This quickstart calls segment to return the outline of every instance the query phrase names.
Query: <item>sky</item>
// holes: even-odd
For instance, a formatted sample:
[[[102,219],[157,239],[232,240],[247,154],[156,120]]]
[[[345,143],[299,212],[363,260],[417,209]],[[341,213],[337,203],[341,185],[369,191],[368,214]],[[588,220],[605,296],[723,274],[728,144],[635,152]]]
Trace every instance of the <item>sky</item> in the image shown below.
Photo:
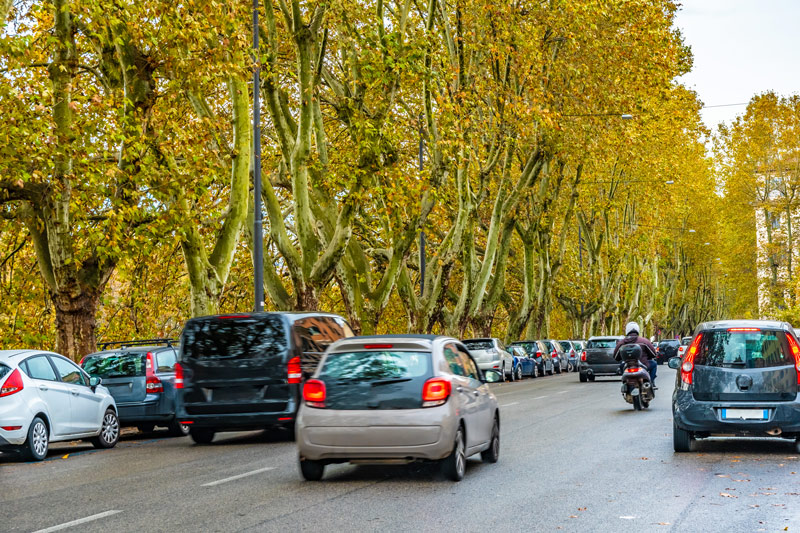
[[[756,94],[771,90],[781,95],[800,93],[800,0],[684,0],[674,23],[682,31],[685,42],[691,46],[694,59],[693,70],[678,80],[695,91],[706,106],[746,103]],[[705,108],[702,112],[704,123],[713,130],[722,121],[730,121],[747,109],[745,105]]]

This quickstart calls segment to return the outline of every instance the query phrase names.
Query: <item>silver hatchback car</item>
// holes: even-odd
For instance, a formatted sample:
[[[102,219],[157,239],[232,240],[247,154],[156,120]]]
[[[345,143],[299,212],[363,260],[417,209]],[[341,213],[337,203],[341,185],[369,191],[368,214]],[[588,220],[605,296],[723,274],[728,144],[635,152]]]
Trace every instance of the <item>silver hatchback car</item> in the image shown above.
[[[354,337],[338,341],[329,347],[313,377],[304,384],[303,399],[296,422],[296,435],[301,473],[306,480],[321,480],[326,464],[349,462],[355,464],[403,464],[415,461],[440,461],[445,475],[456,482],[464,477],[467,457],[480,452],[483,460],[492,463],[498,461],[500,420],[497,400],[486,383],[502,380],[500,373],[490,370],[483,374],[463,344],[450,336],[392,335],[386,336]]]

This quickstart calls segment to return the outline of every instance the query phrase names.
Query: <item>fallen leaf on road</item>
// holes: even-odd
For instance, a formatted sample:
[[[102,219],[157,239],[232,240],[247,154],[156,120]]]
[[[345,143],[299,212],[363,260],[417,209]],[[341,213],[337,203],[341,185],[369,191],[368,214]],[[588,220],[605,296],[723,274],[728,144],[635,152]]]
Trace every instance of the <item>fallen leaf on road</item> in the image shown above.
[[[67,454],[63,456],[62,459],[67,459],[69,456],[69,454]]]
[[[666,526],[667,525],[672,525],[668,522],[659,522],[658,525]]]
[[[641,457],[640,460],[649,460],[649,458],[647,457]]]
[[[737,459],[733,459],[729,462],[736,463],[741,462],[741,461]]]
[[[577,511],[586,511],[587,509],[587,507],[582,507],[577,509],[579,510]]]
[[[720,496],[726,497],[729,498],[737,498],[737,496],[732,495],[728,493],[723,493],[725,492],[721,493],[720,492]]]
[[[578,518],[578,516],[576,515],[570,515],[569,519],[570,518]]]
[[[749,506],[752,508],[756,508],[760,507],[760,506],[756,504],[753,504]]]
[[[724,478],[728,478],[731,476],[724,474],[716,474],[717,477]]]

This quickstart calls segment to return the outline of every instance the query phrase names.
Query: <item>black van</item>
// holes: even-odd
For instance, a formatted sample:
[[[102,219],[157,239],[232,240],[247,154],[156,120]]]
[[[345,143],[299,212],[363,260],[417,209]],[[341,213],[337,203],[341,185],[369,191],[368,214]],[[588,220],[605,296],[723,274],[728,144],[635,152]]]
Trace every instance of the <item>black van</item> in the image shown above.
[[[278,426],[293,429],[299,402],[301,380],[312,375],[327,346],[340,338],[354,336],[347,322],[339,315],[320,313],[251,313],[199,317],[188,320],[182,334],[175,383],[179,390],[177,408],[179,421],[189,426],[192,439],[197,443],[211,443],[216,432],[260,429]]]

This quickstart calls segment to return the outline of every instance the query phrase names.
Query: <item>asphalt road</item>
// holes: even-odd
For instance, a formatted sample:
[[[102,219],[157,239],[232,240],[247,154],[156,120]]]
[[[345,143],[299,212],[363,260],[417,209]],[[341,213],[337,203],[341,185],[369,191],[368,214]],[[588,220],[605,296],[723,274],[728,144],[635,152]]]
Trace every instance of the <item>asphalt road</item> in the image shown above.
[[[322,483],[303,482],[299,475],[294,444],[282,434],[257,432],[220,434],[211,446],[194,446],[189,438],[153,438],[134,433],[124,437],[114,450],[95,451],[86,443],[54,445],[46,462],[28,463],[0,454],[0,530],[5,531],[307,531],[619,531],[800,531],[800,457],[790,440],[702,440],[692,454],[673,454],[670,402],[675,373],[662,365],[657,397],[648,411],[636,412],[621,398],[617,379],[580,384],[576,373],[493,386],[501,406],[501,457],[497,465],[482,464],[478,455],[469,461],[466,477],[461,483],[446,482],[431,465],[390,467],[329,465]]]

